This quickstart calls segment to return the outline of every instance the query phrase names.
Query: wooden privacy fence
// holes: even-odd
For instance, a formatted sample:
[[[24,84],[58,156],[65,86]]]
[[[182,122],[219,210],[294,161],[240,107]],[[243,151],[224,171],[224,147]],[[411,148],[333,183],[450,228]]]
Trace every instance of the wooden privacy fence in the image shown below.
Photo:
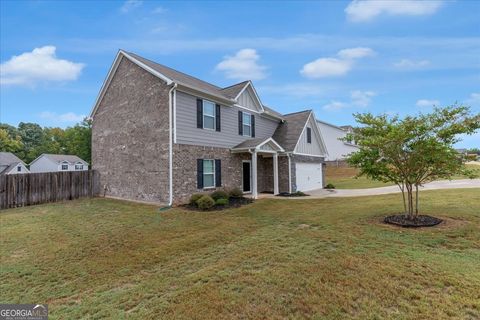
[[[11,208],[57,201],[68,200],[98,195],[99,191],[99,172],[92,170],[86,171],[53,172],[4,175],[0,175],[0,209]]]

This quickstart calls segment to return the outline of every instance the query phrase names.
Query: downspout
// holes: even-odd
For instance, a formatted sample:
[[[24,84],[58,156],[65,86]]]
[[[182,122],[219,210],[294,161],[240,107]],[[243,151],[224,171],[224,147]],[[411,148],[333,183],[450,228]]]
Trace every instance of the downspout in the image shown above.
[[[291,174],[291,162],[290,153],[287,153],[288,162],[288,166],[289,188],[289,192],[291,195],[292,191]]]
[[[173,128],[172,107],[172,93],[176,89],[177,85],[175,82],[172,87],[169,91],[169,199],[168,206],[171,207],[173,203],[173,138],[172,140],[173,131],[172,133]],[[174,102],[173,102],[174,105],[176,103]]]

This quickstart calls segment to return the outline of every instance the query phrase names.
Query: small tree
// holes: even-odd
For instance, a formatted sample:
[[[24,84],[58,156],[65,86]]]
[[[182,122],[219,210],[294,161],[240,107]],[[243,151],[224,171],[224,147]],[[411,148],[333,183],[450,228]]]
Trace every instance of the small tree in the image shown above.
[[[442,178],[447,180],[457,173],[472,177],[475,173],[464,166],[465,159],[454,150],[453,145],[460,140],[458,136],[462,134],[473,134],[480,126],[480,114],[471,115],[468,107],[454,105],[446,108],[435,108],[432,113],[415,116],[408,116],[401,120],[398,116],[390,117],[386,115],[375,116],[370,113],[360,114],[354,114],[355,119],[361,126],[354,129],[352,135],[348,139],[354,139],[359,147],[359,151],[352,154],[347,160],[349,164],[360,169],[359,176],[363,175],[375,180],[396,183],[402,192],[404,207],[408,219],[414,220],[418,216],[419,200],[418,188],[426,182]]]

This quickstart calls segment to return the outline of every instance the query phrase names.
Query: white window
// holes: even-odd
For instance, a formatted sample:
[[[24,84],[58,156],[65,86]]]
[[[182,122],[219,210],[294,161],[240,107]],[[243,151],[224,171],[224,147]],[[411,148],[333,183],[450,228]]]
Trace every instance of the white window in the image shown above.
[[[203,100],[203,128],[206,129],[210,129],[215,130],[215,105],[212,101]]]
[[[62,164],[61,166],[61,170],[68,170],[68,164]]]
[[[83,170],[83,164],[75,164],[75,170]]]
[[[203,160],[203,184],[204,188],[210,188],[215,187],[215,161],[213,160]]]
[[[251,136],[251,115],[247,113],[243,112],[242,114],[243,134],[245,136]]]

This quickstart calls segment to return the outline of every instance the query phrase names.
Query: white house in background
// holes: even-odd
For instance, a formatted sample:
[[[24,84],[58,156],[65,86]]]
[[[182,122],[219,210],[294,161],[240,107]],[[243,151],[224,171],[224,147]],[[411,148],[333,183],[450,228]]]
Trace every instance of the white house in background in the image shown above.
[[[73,155],[47,154],[43,154],[30,163],[30,172],[34,173],[41,172],[50,172],[73,171],[83,171],[88,170],[88,163],[77,156]]]
[[[343,128],[323,121],[317,119],[317,124],[325,143],[328,153],[325,159],[327,161],[331,161],[344,160],[348,154],[358,151],[360,149],[355,144],[349,143],[345,141],[339,140],[345,137],[351,131],[351,127],[347,126]]]
[[[25,163],[12,153],[8,152],[0,152],[0,175],[9,174],[22,174],[31,172],[27,169]]]

